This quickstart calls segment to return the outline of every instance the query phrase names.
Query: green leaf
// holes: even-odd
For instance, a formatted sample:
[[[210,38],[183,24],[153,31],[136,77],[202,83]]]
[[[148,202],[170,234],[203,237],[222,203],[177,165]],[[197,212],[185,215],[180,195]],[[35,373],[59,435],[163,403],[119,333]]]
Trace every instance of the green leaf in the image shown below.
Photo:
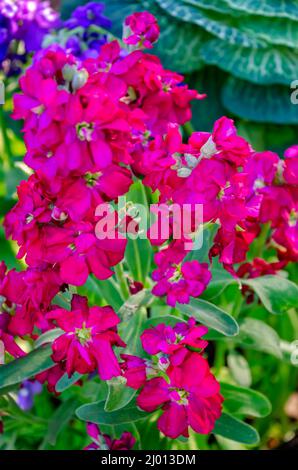
[[[224,115],[226,112],[221,101],[220,91],[226,79],[226,73],[216,67],[206,66],[203,69],[190,75],[187,79],[187,84],[192,88],[207,94],[207,98],[203,100],[194,100],[192,103],[192,118],[191,122],[195,130],[210,132],[212,131],[215,121]]]
[[[39,336],[37,340],[35,342],[34,348],[36,349],[43,345],[47,343],[51,343],[57,338],[63,334],[64,334],[64,331],[62,329],[58,328],[53,328],[55,329],[50,330]]]
[[[143,239],[137,238],[136,240],[128,239],[128,241],[125,253],[125,258],[129,268],[129,270],[133,280],[142,282],[144,284],[151,267],[151,264],[153,256],[153,252],[152,247],[148,239]]]
[[[88,278],[86,283],[82,286],[78,287],[78,292],[80,295],[87,296],[90,305],[95,305],[99,306],[103,305],[103,301],[105,300],[107,304],[112,306],[117,312],[123,303],[122,299],[114,281],[112,278],[105,280],[96,280],[92,274]]]
[[[51,358],[52,350],[51,346],[47,345],[34,350],[25,356],[15,360],[5,365],[0,366],[0,390],[5,387],[20,383],[25,380],[30,378],[52,367],[54,364]]]
[[[211,300],[217,297],[230,285],[235,284],[235,278],[224,269],[214,267],[216,268],[211,268],[212,278],[206,289],[202,294],[204,299]]]
[[[125,353],[134,355],[136,354],[141,355],[143,352],[141,345],[140,338],[141,333],[144,327],[144,324],[147,317],[146,313],[146,309],[140,308],[135,311],[132,316],[128,317],[123,317],[127,320],[122,321],[119,326],[119,333],[127,345]]]
[[[151,317],[147,319],[144,325],[144,329],[151,328],[149,327],[154,327],[161,323],[166,323],[164,324],[173,326],[178,322],[185,322],[185,320],[176,316],[172,315],[163,315],[165,316],[161,316]]]
[[[228,439],[248,445],[257,445],[260,439],[257,431],[251,426],[236,418],[231,415],[226,413],[222,413],[221,417],[216,421],[215,426],[212,432],[216,435],[222,436]]]
[[[196,6],[184,3],[182,4],[174,0],[157,0],[157,2],[168,14],[186,22],[195,24],[222,40],[225,40],[232,44],[240,45],[245,47],[262,45],[262,41],[258,40],[255,36],[246,33],[235,26],[235,22],[230,21],[230,17],[226,15],[221,15],[213,11],[207,11]]]
[[[208,0],[208,2],[207,2],[203,0],[182,0],[182,4],[190,5],[217,12],[219,13],[230,14],[235,15],[233,14],[239,15],[239,12],[233,10],[230,6],[226,4],[226,0]]]
[[[128,241],[125,254],[125,257],[128,267],[133,279],[144,283],[150,270],[153,257],[153,249],[147,237],[146,228],[143,228],[140,224],[140,230],[146,231],[140,236],[145,236],[146,238],[139,238],[133,239],[128,237]],[[131,186],[126,198],[126,203],[131,205],[132,208],[135,205],[139,205],[141,212],[137,214],[138,208],[136,207],[136,213],[132,214],[136,221],[138,217],[143,218],[145,215],[147,219],[147,230],[149,227],[149,209],[144,186],[142,182],[138,180]]]
[[[161,59],[163,67],[173,70],[177,70],[181,73],[190,73],[202,69],[204,63],[200,55],[200,50],[203,43],[210,39],[210,35],[201,28],[189,23],[187,25],[175,18],[164,15],[160,11],[156,12],[161,30],[161,36],[153,50]]]
[[[241,20],[241,29],[249,34],[253,35],[270,44],[283,45],[292,48],[298,48],[298,29],[297,18],[293,21],[287,18],[268,18],[260,16],[256,19],[256,16],[244,16]]]
[[[237,77],[245,80],[259,84],[283,84],[287,86],[297,78],[297,55],[295,51],[282,46],[269,46],[265,48],[258,48],[242,47],[217,39],[213,39],[203,44],[201,50],[202,57],[207,64],[215,65]]]
[[[69,378],[66,372],[61,378],[60,378],[55,387],[55,390],[59,393],[61,393],[76,383],[83,375],[76,372],[70,377]]]
[[[243,284],[247,285],[253,289],[260,299],[265,308],[272,313],[278,314],[287,312],[291,308],[297,307],[298,295],[298,288],[296,284],[283,277],[275,275],[268,275],[251,279],[243,280]]]
[[[279,85],[274,85],[266,86],[253,83],[233,77],[229,77],[223,87],[221,92],[221,96],[223,104],[230,112],[242,118],[258,122],[267,122],[279,124],[298,124],[298,106],[294,106],[291,102],[291,90],[289,86]]]
[[[69,422],[72,418],[77,407],[79,403],[77,399],[71,398],[64,402],[56,409],[49,422],[48,426],[48,430],[46,434],[42,444],[41,443],[40,449],[44,449],[47,443],[53,446],[56,444],[57,437],[62,430]]]
[[[136,407],[135,401],[131,402],[124,408],[118,411],[106,412],[104,408],[106,402],[102,401],[91,404],[80,406],[76,411],[76,414],[78,418],[84,421],[90,422],[103,425],[116,425],[130,423],[135,422],[148,417],[148,413],[143,412]]]
[[[282,356],[280,345],[280,340],[278,335],[274,329],[262,321],[252,318],[245,318],[240,324],[240,330],[239,334],[235,340],[239,344],[244,347],[253,349],[259,351],[268,353],[280,359]]]
[[[252,382],[252,378],[250,368],[248,363],[244,356],[240,354],[235,351],[231,351],[227,357],[227,363],[233,378],[238,384],[245,387],[249,387]]]
[[[16,200],[11,198],[12,199],[8,199],[5,197],[0,197],[0,218],[8,213],[16,203]]]
[[[284,1],[278,0],[225,0],[226,3],[232,8],[246,14],[253,14],[261,16],[278,17],[283,17],[292,19],[297,20],[298,14],[298,7],[297,0],[288,0]],[[258,21],[258,18],[255,19]]]
[[[209,261],[209,252],[214,242],[214,238],[219,228],[219,224],[213,223],[212,224],[208,224],[204,226],[201,232],[202,239],[203,243],[202,247],[199,249],[190,251],[186,257],[186,261],[190,261],[195,260],[199,261],[200,263],[205,262],[205,263]]]
[[[221,390],[221,394],[225,397],[224,406],[229,412],[233,414],[257,417],[264,417],[270,414],[272,408],[270,403],[268,399],[262,394],[251,389],[232,385],[231,384],[220,382]]]
[[[128,405],[136,394],[136,390],[135,390],[127,386],[126,387],[125,378],[123,383],[123,378],[119,377],[116,377],[109,381],[108,382],[108,394],[104,409],[108,412],[116,411]]]
[[[138,294],[131,295],[127,301],[123,304],[122,305],[118,312],[123,322],[125,322],[132,318],[137,311],[143,306],[145,306],[149,304],[149,303],[153,298],[152,294],[151,293],[148,289],[142,289],[142,290],[137,293]]]
[[[227,336],[234,336],[238,334],[239,330],[238,324],[234,318],[226,312],[220,308],[214,305],[209,302],[199,299],[191,299],[189,304],[177,304],[180,311],[190,317],[193,317],[203,324]]]

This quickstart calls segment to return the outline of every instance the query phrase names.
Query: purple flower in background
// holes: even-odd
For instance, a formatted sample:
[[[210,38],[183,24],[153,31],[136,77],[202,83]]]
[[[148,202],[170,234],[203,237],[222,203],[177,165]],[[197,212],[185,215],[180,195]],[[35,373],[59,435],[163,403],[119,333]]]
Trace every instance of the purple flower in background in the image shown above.
[[[111,21],[103,15],[104,5],[100,3],[90,2],[83,6],[77,7],[72,14],[71,18],[64,22],[64,27],[68,29],[73,29],[79,27],[86,29],[93,25],[106,29],[109,29],[111,26]]]
[[[22,385],[17,396],[17,403],[20,409],[27,411],[31,409],[33,407],[34,403],[34,396],[41,393],[42,389],[42,385],[37,381],[31,381],[27,380],[22,383]]]
[[[44,36],[52,29],[58,26],[60,22],[58,13],[50,5],[50,1],[38,0],[0,0],[0,60],[2,63],[2,68],[9,74],[17,69],[15,61],[25,62],[27,53],[34,52],[41,48]]]
[[[100,3],[91,2],[83,6],[80,6],[73,11],[71,18],[64,22],[63,27],[66,30],[74,33],[67,37],[65,44],[66,50],[79,58],[83,59],[96,57],[100,51],[101,47],[107,42],[107,36],[101,29],[109,29],[111,26],[111,21],[103,15],[104,5]]]

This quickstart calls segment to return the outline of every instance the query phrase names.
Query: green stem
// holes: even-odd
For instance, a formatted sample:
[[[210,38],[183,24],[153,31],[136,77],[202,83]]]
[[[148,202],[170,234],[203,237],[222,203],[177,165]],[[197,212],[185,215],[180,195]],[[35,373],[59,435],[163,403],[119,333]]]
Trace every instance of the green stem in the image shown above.
[[[186,123],[183,126],[183,128],[188,137],[194,132],[194,129],[190,121]]]
[[[121,296],[122,296],[123,300],[127,300],[129,298],[130,294],[129,290],[125,276],[122,263],[120,263],[114,267],[117,280],[119,284]]]
[[[254,255],[254,257],[262,257],[263,252],[268,236],[270,229],[270,223],[265,223],[267,224],[263,224],[260,234],[257,239],[256,242],[256,247]]]
[[[224,366],[225,365],[225,361],[226,345],[224,341],[218,341],[216,345],[216,350],[214,363],[214,367],[215,371],[214,372],[215,376],[219,376],[218,375]]]
[[[242,306],[243,304],[243,296],[240,290],[239,290],[238,294],[235,299],[232,311],[232,314],[235,319],[240,315]]]
[[[2,104],[1,106],[0,104],[0,116],[1,138],[1,154],[3,161],[3,165],[4,169],[8,170],[11,168],[12,156],[12,152],[9,138],[7,133],[7,129],[5,119],[6,119]]]

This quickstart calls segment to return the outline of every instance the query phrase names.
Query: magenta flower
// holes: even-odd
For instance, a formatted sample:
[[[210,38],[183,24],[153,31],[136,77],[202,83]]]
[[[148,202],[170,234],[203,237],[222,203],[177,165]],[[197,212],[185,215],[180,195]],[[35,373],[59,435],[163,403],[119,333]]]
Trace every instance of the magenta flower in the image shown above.
[[[48,309],[53,298],[59,291],[62,282],[56,269],[49,268],[48,266],[41,266],[37,269],[32,269],[28,268],[26,271],[20,272],[13,270],[6,272],[6,266],[2,262],[0,272],[1,318],[1,325],[2,333],[17,336],[22,336],[27,334],[31,334],[35,325],[43,331],[48,329],[49,325],[43,315]],[[5,341],[8,342],[8,337]]]
[[[152,48],[154,43],[158,40],[160,32],[158,24],[156,18],[150,13],[146,11],[142,12],[137,12],[129,16],[125,19],[124,26],[124,38],[123,40],[126,44],[135,46],[140,49],[147,48]]]
[[[121,358],[124,362],[121,365],[122,373],[123,377],[127,380],[127,386],[132,387],[130,388],[138,389],[145,384],[147,376],[146,372],[147,366],[147,360],[143,359],[136,356],[125,354],[121,354]]]
[[[183,262],[185,251],[180,249],[183,244],[178,242],[169,246],[155,255],[155,261],[158,267],[152,274],[152,279],[157,282],[152,291],[155,296],[162,296],[166,295],[168,305],[175,306],[176,302],[188,304],[190,297],[199,297],[206,288],[211,279],[211,274],[206,263],[200,263],[196,260]]]
[[[143,389],[137,399],[137,403],[140,408],[148,412],[161,408],[163,413],[158,420],[158,429],[167,436],[174,439],[181,435],[188,437],[188,429],[189,425],[195,432],[202,434],[207,434],[211,432],[214,427],[216,420],[221,416],[222,403],[223,399],[219,392],[220,388],[219,384],[211,373],[207,361],[201,357],[198,353],[192,352],[186,358],[183,363],[178,366],[170,366],[167,370],[168,383],[163,377],[157,377],[147,381]]]
[[[215,122],[212,134],[204,132],[197,132],[193,133],[189,140],[189,144],[193,147],[196,152],[199,152],[201,158],[214,158],[224,160],[234,165],[239,166],[243,165],[249,156],[251,151],[251,148],[244,138],[238,136],[233,120],[224,116]]]
[[[131,450],[133,447],[136,441],[132,434],[129,432],[125,432],[121,435],[120,439],[112,439],[108,434],[102,434],[98,426],[92,423],[87,423],[87,434],[91,437],[93,442],[83,449],[86,450]]]
[[[182,363],[190,348],[197,350],[204,350],[209,343],[201,337],[208,333],[208,328],[202,325],[196,326],[196,322],[194,318],[189,318],[188,323],[182,322],[177,323],[174,327],[168,326],[164,324],[160,324],[155,327],[146,330],[142,333],[141,338],[143,348],[149,355],[155,355],[162,353],[170,356],[170,361],[172,365],[178,365]]]
[[[55,323],[61,329],[66,332],[55,340],[52,345],[53,353],[52,357],[55,362],[60,363],[66,360],[66,371],[69,377],[75,372],[83,374],[94,372],[97,368],[101,380],[108,380],[114,377],[121,375],[120,367],[112,346],[118,346],[125,347],[125,343],[121,339],[117,333],[116,325],[120,322],[119,318],[111,307],[88,307],[88,299],[74,294],[71,304],[71,311],[69,311],[59,308],[52,311],[47,314],[47,318]]]
[[[294,145],[285,151],[285,155],[283,175],[285,182],[291,185],[298,185],[298,145]]]

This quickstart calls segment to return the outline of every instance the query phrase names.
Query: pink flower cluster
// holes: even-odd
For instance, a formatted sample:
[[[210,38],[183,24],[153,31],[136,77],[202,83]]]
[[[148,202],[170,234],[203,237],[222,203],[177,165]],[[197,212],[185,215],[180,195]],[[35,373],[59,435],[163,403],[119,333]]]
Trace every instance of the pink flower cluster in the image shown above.
[[[297,236],[297,196],[298,174],[297,164],[298,158],[297,146],[292,147],[286,151],[284,160],[280,160],[277,154],[269,151],[255,152],[243,138],[237,135],[233,120],[223,117],[216,122],[212,133],[194,132],[190,137],[187,143],[183,143],[178,125],[169,124],[167,133],[145,143],[142,149],[138,149],[135,167],[138,173],[145,175],[144,183],[160,193],[160,200],[164,202],[171,201],[181,206],[188,204],[194,210],[199,203],[203,208],[203,222],[208,223],[218,222],[220,226],[215,237],[213,246],[210,252],[210,257],[219,256],[219,260],[225,268],[235,273],[233,265],[245,261],[247,252],[253,240],[259,235],[262,224],[269,223],[273,231],[269,243],[276,248],[279,259],[287,262],[297,260],[298,241]],[[154,274],[157,284],[155,292],[164,294],[170,290],[166,284],[165,279],[173,284],[176,274],[165,269],[163,261],[168,256],[160,252],[156,258],[157,264],[163,267]],[[170,258],[175,265],[177,256],[180,264],[183,258],[182,249],[176,257],[176,241],[166,249],[170,251]],[[173,306],[175,301],[168,295],[168,303]],[[175,296],[175,287],[180,288],[177,282],[173,288]],[[207,273],[204,282],[208,283]],[[190,288],[188,294],[193,295]],[[184,295],[187,302],[188,296]]]
[[[122,374],[130,387],[141,389],[137,401],[139,407],[149,412],[159,409],[163,411],[158,421],[158,428],[169,437],[188,436],[189,427],[200,433],[210,433],[220,415],[222,402],[219,386],[202,354],[208,343],[202,337],[208,332],[204,326],[198,326],[193,319],[171,327],[162,324],[143,332],[141,339],[144,351],[150,355],[150,359],[124,354],[120,365],[114,347],[126,347],[116,330],[120,320],[111,307],[89,307],[86,297],[73,295],[70,310],[59,308],[53,299],[68,289],[69,285],[83,286],[91,273],[101,281],[114,275],[113,269],[124,257],[126,241],[119,215],[115,220],[116,240],[101,239],[95,230],[102,218],[96,211],[99,204],[117,202],[118,197],[127,193],[134,179],[141,178],[144,185],[152,189],[166,208],[164,214],[171,224],[169,237],[150,240],[156,246],[153,295],[166,296],[167,304],[186,303],[203,293],[211,279],[210,265],[191,258],[183,242],[192,240],[197,229],[195,217],[186,234],[179,240],[174,239],[175,226],[169,210],[172,204],[189,207],[192,215],[199,203],[203,208],[203,223],[219,225],[209,256],[210,264],[215,256],[234,275],[251,277],[273,272],[298,258],[298,146],[288,148],[283,161],[273,152],[256,152],[237,132],[232,120],[224,116],[216,122],[212,132],[194,132],[187,141],[183,140],[180,127],[191,119],[190,101],[205,97],[188,88],[181,75],[164,69],[158,58],[140,50],[150,46],[158,39],[159,30],[155,18],[145,11],[126,19],[126,42],[135,50],[124,56],[117,41],[105,44],[97,58],[80,61],[57,46],[39,52],[20,81],[21,93],[14,99],[14,119],[24,119],[25,162],[32,171],[31,177],[18,186],[18,202],[5,219],[6,234],[19,245],[18,259],[24,258],[28,268],[23,272],[9,271],[0,263],[0,337],[8,353],[15,357],[24,355],[17,339],[42,333],[57,327],[64,331],[52,344],[54,366],[36,378],[54,393],[57,381],[64,375],[99,373],[100,379],[107,380]],[[278,261],[274,264],[255,259],[253,263],[245,263],[247,251],[265,224],[269,226],[267,244],[276,250]],[[93,426],[89,433],[95,442],[90,447],[131,448],[134,442],[130,435],[122,436],[119,441],[113,441]],[[142,290],[142,284],[131,280],[131,291]]]
[[[111,307],[96,307],[88,308],[88,298],[77,295],[73,295],[71,306],[71,311],[59,308],[50,311],[47,315],[47,319],[53,322],[65,332],[54,341],[52,346],[53,350],[52,358],[56,363],[63,364],[65,360],[65,368],[69,377],[75,372],[82,374],[91,373],[98,370],[99,375],[102,380],[108,380],[115,376],[119,376],[121,373],[117,358],[112,348],[115,345],[125,347],[126,345],[119,336],[116,328],[120,320]]]
[[[137,399],[138,406],[149,413],[161,408],[163,412],[158,421],[158,429],[168,437],[176,438],[182,435],[188,438],[188,427],[201,434],[207,434],[211,432],[215,422],[221,415],[221,406],[223,399],[220,393],[220,386],[210,371],[208,363],[201,354],[208,344],[202,337],[209,331],[203,326],[197,326],[194,319],[190,319],[187,323],[178,323],[173,327],[160,324],[155,327],[144,331],[141,337],[142,345],[146,353],[154,356],[151,360],[146,360],[135,356],[121,355],[124,361],[122,365],[123,374],[127,381],[127,385],[136,389],[142,387]]]
[[[26,296],[20,287],[21,294],[7,301],[16,305],[16,315],[11,315],[4,332],[20,335],[31,334],[35,325],[45,331],[49,323],[47,316],[53,297],[69,285],[83,285],[91,272],[99,279],[105,279],[113,275],[112,267],[123,259],[127,239],[119,234],[116,240],[101,240],[96,235],[95,228],[101,217],[95,214],[98,204],[117,200],[118,196],[126,193],[132,182],[133,172],[132,168],[137,150],[142,147],[145,140],[164,133],[169,120],[180,126],[191,118],[190,101],[200,97],[197,92],[184,85],[182,76],[164,69],[156,57],[137,50],[123,57],[117,42],[113,41],[102,48],[101,54],[95,59],[89,59],[82,63],[57,46],[35,54],[33,64],[20,80],[22,93],[15,96],[13,118],[24,120],[24,137],[27,149],[25,163],[33,170],[33,174],[18,187],[18,202],[5,219],[6,234],[19,244],[18,258],[24,258],[29,268],[23,273],[8,272],[6,284],[15,276],[26,279]],[[147,25],[143,35],[152,37],[151,18],[144,13],[142,21]],[[40,290],[36,288],[36,281],[41,283]],[[30,286],[35,291],[30,293]]]

